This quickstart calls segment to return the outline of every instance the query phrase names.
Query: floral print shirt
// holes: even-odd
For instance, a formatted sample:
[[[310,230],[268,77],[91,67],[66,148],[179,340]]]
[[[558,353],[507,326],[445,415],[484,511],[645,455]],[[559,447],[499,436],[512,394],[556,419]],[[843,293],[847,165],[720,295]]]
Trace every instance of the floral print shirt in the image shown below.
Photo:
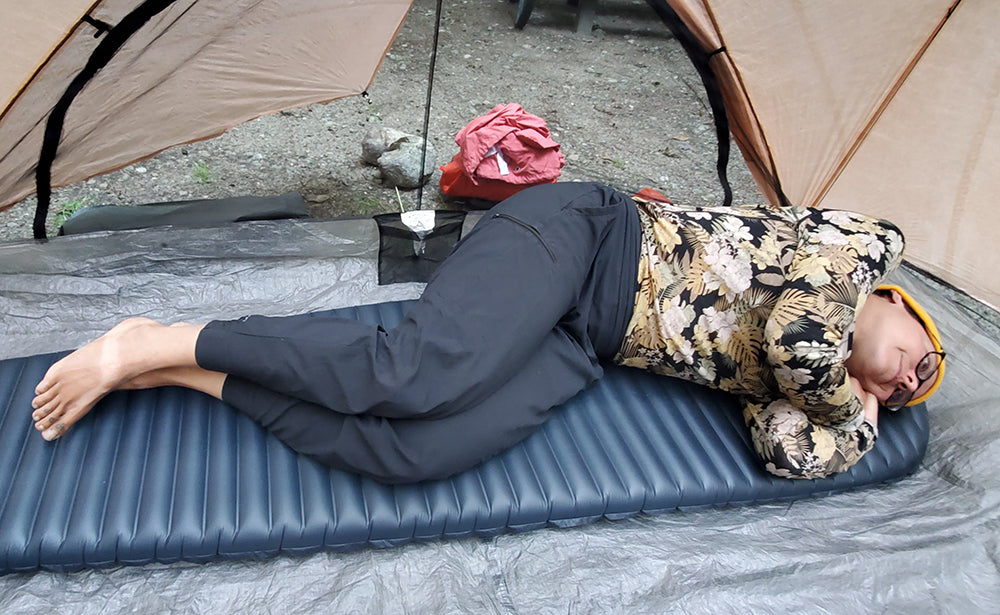
[[[815,478],[846,470],[874,446],[875,427],[864,420],[863,406],[852,391],[845,365],[856,315],[881,280],[899,265],[904,243],[898,228],[887,222],[844,211],[761,207],[686,207],[636,197],[643,230],[635,309],[615,362],[692,381],[740,395],[753,442],[769,471],[783,477]]]

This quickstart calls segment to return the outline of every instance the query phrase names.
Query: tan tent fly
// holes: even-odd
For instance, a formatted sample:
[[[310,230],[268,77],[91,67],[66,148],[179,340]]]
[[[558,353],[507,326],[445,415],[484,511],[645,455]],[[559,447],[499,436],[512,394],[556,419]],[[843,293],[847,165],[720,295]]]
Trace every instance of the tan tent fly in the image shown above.
[[[894,220],[908,237],[907,260],[994,307],[1000,306],[1000,251],[992,246],[1000,224],[1000,40],[992,33],[1000,19],[1000,4],[991,0],[838,0],[834,2],[715,0],[647,0],[666,22],[673,18],[688,35],[720,89],[729,128],[766,197],[774,204],[852,209]],[[0,30],[6,45],[0,87],[0,210],[31,193],[47,117],[98,45],[129,15],[145,5],[165,5],[129,38],[79,94],[67,112],[52,169],[51,185],[65,185],[129,164],[176,144],[206,138],[264,113],[360,93],[369,83],[409,6],[409,1],[268,0],[145,0],[42,0],[0,5]]]
[[[37,0],[0,3],[0,40],[4,41],[0,92],[0,211],[34,191],[36,170],[49,116],[76,81],[102,53],[111,57],[80,90],[67,109],[51,171],[51,186],[66,185],[117,169],[178,144],[213,137],[238,124],[267,113],[358,94],[368,87],[411,3],[407,0]]]
[[[720,85],[731,131],[764,194],[772,203],[850,209],[893,220],[907,236],[906,260],[994,307],[1000,307],[1000,251],[994,247],[1000,228],[1000,39],[994,33],[1000,21],[1000,3],[990,0],[867,0],[747,2],[743,0],[649,0],[661,15],[673,9],[692,35]]]

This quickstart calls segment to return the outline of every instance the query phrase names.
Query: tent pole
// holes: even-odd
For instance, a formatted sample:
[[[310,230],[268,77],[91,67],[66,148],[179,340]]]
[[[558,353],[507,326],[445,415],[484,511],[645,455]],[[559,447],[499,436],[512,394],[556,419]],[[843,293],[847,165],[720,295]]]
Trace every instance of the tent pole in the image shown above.
[[[422,180],[426,158],[429,136],[429,124],[435,68],[442,12],[442,0],[437,0],[436,9],[435,24],[429,68],[422,132],[423,138],[419,171],[421,179],[417,196],[417,210],[422,209],[422,199],[425,185]]]

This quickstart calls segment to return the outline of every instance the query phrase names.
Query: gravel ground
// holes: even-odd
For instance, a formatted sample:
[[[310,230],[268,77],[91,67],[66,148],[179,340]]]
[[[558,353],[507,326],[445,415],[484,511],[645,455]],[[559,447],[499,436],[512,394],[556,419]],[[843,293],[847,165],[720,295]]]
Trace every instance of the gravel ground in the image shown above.
[[[607,0],[599,4],[595,30],[589,35],[575,34],[575,8],[553,0],[538,3],[525,30],[512,28],[517,5],[504,0],[444,0],[428,133],[441,166],[458,151],[452,137],[468,122],[498,104],[514,102],[545,119],[566,157],[562,180],[598,180],[626,189],[656,187],[679,202],[702,204],[722,201],[715,171],[716,142],[711,118],[699,79],[679,45],[643,0]],[[188,199],[298,192],[306,198],[313,217],[368,215],[399,209],[395,188],[382,183],[378,170],[360,161],[362,137],[369,126],[382,125],[415,134],[421,133],[434,27],[435,0],[416,0],[365,98],[355,97],[266,116],[241,125],[212,140],[175,147],[124,169],[54,191],[49,224],[50,235],[56,231],[55,217],[63,208],[95,204],[126,205]],[[0,215],[0,241],[30,238],[35,201],[31,196]],[[730,166],[736,203],[764,201],[737,152]],[[437,172],[423,191],[422,207],[443,207]],[[400,192],[404,208],[416,208],[418,190]]]

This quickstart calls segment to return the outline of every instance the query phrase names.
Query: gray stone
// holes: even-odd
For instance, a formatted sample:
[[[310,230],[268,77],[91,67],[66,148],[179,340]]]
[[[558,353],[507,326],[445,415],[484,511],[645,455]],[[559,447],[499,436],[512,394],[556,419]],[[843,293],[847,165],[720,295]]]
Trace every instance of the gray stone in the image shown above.
[[[420,166],[424,139],[417,136],[407,136],[396,141],[379,157],[377,162],[386,180],[397,187],[407,189],[417,188],[424,184],[433,173],[437,165],[435,151],[432,145],[428,143],[422,174]]]
[[[381,126],[375,126],[368,129],[365,134],[362,141],[362,158],[366,163],[374,165],[378,163],[379,157],[389,149],[392,144],[404,138],[411,136],[401,131]]]

